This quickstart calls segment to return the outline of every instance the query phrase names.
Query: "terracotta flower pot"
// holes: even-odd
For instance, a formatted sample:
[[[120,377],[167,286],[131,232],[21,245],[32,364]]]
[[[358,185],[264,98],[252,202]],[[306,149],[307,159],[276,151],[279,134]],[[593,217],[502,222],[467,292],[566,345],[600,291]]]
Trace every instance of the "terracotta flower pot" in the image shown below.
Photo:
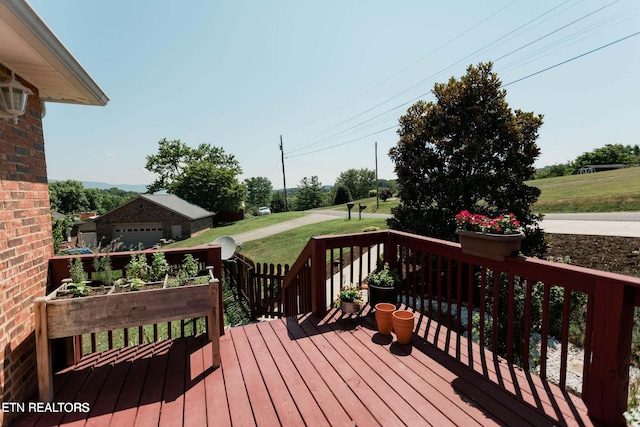
[[[413,333],[414,325],[414,314],[412,311],[404,310],[397,310],[392,313],[393,325],[393,329],[396,335],[397,341],[400,344],[410,344]]]
[[[392,315],[396,308],[394,304],[388,303],[379,303],[375,305],[375,317],[378,328],[379,333],[385,335],[390,335],[393,327]]]

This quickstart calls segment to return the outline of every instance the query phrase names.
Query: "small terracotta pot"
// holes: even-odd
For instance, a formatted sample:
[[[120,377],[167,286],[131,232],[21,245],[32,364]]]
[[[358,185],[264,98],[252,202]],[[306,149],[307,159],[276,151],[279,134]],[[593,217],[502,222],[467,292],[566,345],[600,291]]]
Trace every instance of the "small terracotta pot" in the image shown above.
[[[400,344],[410,344],[413,333],[414,325],[414,314],[412,311],[404,310],[397,310],[392,313],[393,323],[393,329],[396,335],[397,341]]]
[[[375,305],[375,317],[378,328],[379,333],[385,335],[390,335],[392,330],[393,321],[392,320],[392,315],[396,308],[394,304],[388,303],[379,303]]]

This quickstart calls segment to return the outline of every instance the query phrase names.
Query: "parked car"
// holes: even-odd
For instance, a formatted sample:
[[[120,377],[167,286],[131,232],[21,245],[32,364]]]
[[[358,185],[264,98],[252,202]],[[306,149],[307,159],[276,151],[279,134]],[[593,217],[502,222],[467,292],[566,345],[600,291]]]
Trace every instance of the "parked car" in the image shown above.
[[[265,207],[267,206],[263,206],[258,208],[258,215],[267,215],[272,213],[270,209],[271,208]]]

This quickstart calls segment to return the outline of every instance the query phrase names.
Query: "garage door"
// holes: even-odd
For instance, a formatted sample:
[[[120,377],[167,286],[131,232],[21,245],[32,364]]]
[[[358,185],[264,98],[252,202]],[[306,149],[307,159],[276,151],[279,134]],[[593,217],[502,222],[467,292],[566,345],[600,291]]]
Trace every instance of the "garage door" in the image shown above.
[[[128,248],[136,249],[141,242],[144,248],[149,248],[160,241],[163,235],[162,223],[133,223],[131,224],[116,224],[114,227],[114,238],[118,238],[124,245],[125,248],[130,249]]]

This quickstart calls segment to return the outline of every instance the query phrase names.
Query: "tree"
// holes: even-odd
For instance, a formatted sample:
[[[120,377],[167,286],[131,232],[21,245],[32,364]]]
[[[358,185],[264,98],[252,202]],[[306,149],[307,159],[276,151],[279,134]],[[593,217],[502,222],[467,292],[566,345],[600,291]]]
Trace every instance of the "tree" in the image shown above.
[[[369,191],[376,188],[376,182],[375,171],[367,169],[350,169],[340,174],[336,181],[335,186],[342,185],[348,189],[353,199],[356,200],[368,197]]]
[[[334,187],[335,193],[333,200],[333,205],[338,205],[347,203],[353,200],[348,188],[341,184],[339,184]]]
[[[245,179],[245,184],[247,188],[247,202],[248,206],[252,207],[269,206],[271,202],[273,189],[272,184],[268,178],[264,177],[253,177],[251,178]]]
[[[152,193],[162,190],[166,191],[212,212],[227,211],[236,211],[246,197],[246,187],[239,182],[237,176],[243,172],[239,163],[233,155],[225,153],[224,149],[206,144],[201,144],[196,148],[192,148],[178,140],[169,141],[163,139],[158,142],[159,148],[157,155],[147,156],[146,169],[159,175],[155,181],[148,186],[148,191]]]
[[[286,211],[286,209],[284,197],[284,191],[279,191],[272,195],[271,208],[273,213],[284,212]]]
[[[537,223],[539,217],[530,211],[541,190],[526,185],[524,181],[532,178],[535,172],[533,164],[539,153],[536,141],[543,118],[530,112],[512,111],[506,101],[506,92],[496,74],[492,72],[492,63],[469,67],[466,74],[459,81],[452,77],[447,84],[434,84],[435,103],[420,101],[409,108],[406,114],[400,118],[399,142],[389,153],[394,163],[400,186],[399,197],[402,203],[392,210],[393,216],[388,222],[392,228],[455,241],[455,215],[463,209],[476,213],[494,216],[504,213],[514,213],[526,228],[527,240],[523,243],[522,252],[531,255],[544,253],[546,248],[543,235]]]
[[[305,210],[319,207],[323,205],[324,194],[321,183],[318,180],[318,176],[312,176],[311,179],[304,177],[301,181],[296,192],[296,206],[297,210]]]
[[[49,192],[51,203],[51,209],[54,211],[65,214],[75,213],[88,211],[90,208],[90,204],[87,198],[83,184],[79,181],[75,180],[67,180],[63,181],[57,181],[49,183]]]
[[[575,174],[582,166],[589,165],[623,164],[630,165],[634,165],[640,162],[640,158],[638,155],[640,148],[638,145],[632,146],[628,145],[624,146],[621,144],[606,144],[604,147],[598,148],[590,152],[586,152],[576,158],[571,164],[569,169],[570,173]]]

